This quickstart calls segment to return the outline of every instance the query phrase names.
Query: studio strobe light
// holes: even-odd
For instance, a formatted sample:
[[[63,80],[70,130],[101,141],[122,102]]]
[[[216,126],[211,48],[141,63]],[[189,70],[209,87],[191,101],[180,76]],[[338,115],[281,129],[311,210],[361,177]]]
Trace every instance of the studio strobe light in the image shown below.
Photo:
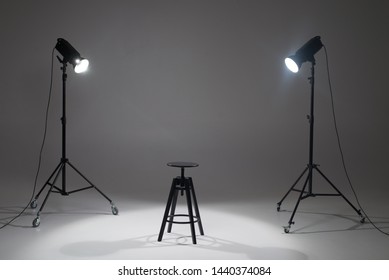
[[[360,222],[362,223],[365,221],[365,217],[361,214],[361,210],[357,209],[321,171],[318,167],[320,165],[313,163],[313,150],[314,128],[314,100],[315,60],[314,56],[323,46],[320,36],[316,36],[310,40],[297,50],[295,54],[290,56],[285,59],[285,63],[289,70],[297,74],[303,63],[307,62],[311,62],[311,77],[307,78],[310,82],[311,88],[310,114],[308,117],[310,126],[309,149],[309,160],[307,166],[284,196],[277,204],[277,211],[280,211],[281,204],[291,191],[296,191],[300,193],[296,204],[289,220],[288,225],[284,227],[284,232],[289,233],[291,226],[294,222],[293,220],[298,207],[301,200],[309,197],[324,196],[341,196],[355,211],[361,218]],[[313,186],[313,171],[316,170],[334,190],[336,193],[314,193],[312,188]],[[307,171],[308,173],[301,190],[294,188],[302,178]]]
[[[61,119],[62,127],[62,156],[60,161],[43,186],[34,198],[30,204],[31,208],[35,209],[37,206],[37,200],[45,188],[50,187],[39,210],[36,217],[32,223],[34,227],[38,227],[40,224],[40,214],[44,207],[51,193],[58,193],[64,196],[77,192],[94,188],[96,190],[106,199],[111,203],[111,210],[114,215],[118,215],[118,208],[114,205],[113,201],[109,198],[100,190],[71,163],[67,157],[66,152],[66,85],[67,75],[66,71],[68,62],[72,65],[76,73],[81,73],[86,71],[89,65],[89,61],[81,56],[79,52],[68,42],[64,39],[58,38],[55,48],[62,56],[62,60],[58,55],[57,58],[61,64],[62,76],[62,115]],[[68,166],[72,169],[83,179],[89,184],[89,186],[67,192],[66,172]],[[60,176],[62,184],[60,188],[56,185]]]

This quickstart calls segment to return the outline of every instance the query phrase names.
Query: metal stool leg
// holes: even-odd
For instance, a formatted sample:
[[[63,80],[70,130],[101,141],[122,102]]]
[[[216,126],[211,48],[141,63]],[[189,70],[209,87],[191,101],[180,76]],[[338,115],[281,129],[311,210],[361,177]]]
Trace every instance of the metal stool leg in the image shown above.
[[[189,222],[191,230],[192,240],[193,244],[197,244],[196,237],[195,229],[194,225],[194,221],[191,197],[190,185],[189,180],[186,180],[185,183],[185,190],[187,202],[189,218]]]
[[[176,179],[173,179],[170,191],[168,198],[167,204],[165,210],[164,216],[162,222],[158,238],[159,243],[162,239],[166,224],[169,212],[170,206],[171,206],[175,190],[176,183]]]
[[[202,235],[204,235],[204,233],[201,218],[198,205],[196,196],[194,187],[192,178],[190,177],[189,176],[191,190],[192,192],[193,199],[195,212],[196,216],[197,216],[198,222],[200,233]]]
[[[172,203],[171,207],[170,216],[169,214],[170,220],[171,222],[168,223],[168,227],[167,232],[170,233],[172,228],[175,212],[177,202],[177,198],[179,191],[175,186],[175,189]]]

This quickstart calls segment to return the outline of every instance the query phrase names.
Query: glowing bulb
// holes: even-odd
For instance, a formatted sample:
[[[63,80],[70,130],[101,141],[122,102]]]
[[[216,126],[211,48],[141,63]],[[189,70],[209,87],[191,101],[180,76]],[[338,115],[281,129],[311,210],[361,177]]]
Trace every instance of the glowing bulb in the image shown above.
[[[74,68],[74,70],[76,73],[80,73],[84,72],[88,69],[89,63],[90,62],[86,59],[78,59],[74,62],[76,62],[76,64]]]
[[[293,73],[297,73],[299,70],[299,68],[297,64],[294,60],[290,58],[286,58],[285,61],[285,63],[289,70],[293,72]]]

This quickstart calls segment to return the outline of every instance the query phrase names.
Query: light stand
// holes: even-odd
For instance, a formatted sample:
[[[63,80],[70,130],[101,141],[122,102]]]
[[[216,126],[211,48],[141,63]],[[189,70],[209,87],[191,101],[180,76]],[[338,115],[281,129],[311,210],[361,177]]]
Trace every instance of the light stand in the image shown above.
[[[113,215],[117,215],[119,211],[117,207],[114,204],[112,200],[108,197],[100,190],[88,179],[70,162],[66,155],[66,85],[67,75],[66,71],[67,67],[67,63],[70,62],[65,55],[62,60],[57,56],[58,59],[62,65],[61,67],[62,73],[62,115],[61,119],[62,127],[62,157],[60,162],[51,174],[43,186],[34,198],[30,204],[30,207],[34,209],[37,207],[37,201],[44,189],[48,186],[50,187],[38,212],[36,217],[32,222],[33,227],[38,227],[40,224],[40,214],[44,207],[49,197],[52,192],[67,196],[73,193],[82,191],[87,190],[93,188],[97,190],[100,194],[110,202]],[[91,185],[89,186],[71,191],[67,191],[67,184],[66,177],[67,165],[71,168],[88,183]],[[61,173],[62,188],[57,187],[56,184],[60,176]],[[59,41],[64,39],[58,39]]]
[[[315,71],[315,64],[314,53],[318,51],[321,47],[320,37],[315,37],[306,44],[298,51],[297,51],[295,56],[290,57],[296,60],[296,56],[300,58],[300,60],[296,62],[296,71],[290,70],[296,73],[304,61],[311,61],[311,75],[308,79],[311,85],[310,115],[308,117],[310,126],[309,141],[309,161],[306,167],[291,187],[283,197],[277,204],[277,211],[280,211],[281,205],[282,203],[292,190],[293,191],[300,192],[299,196],[293,211],[289,220],[288,225],[284,227],[284,232],[289,233],[291,226],[294,222],[293,220],[301,200],[309,197],[324,196],[341,196],[354,210],[361,218],[360,222],[364,224],[365,218],[361,213],[361,210],[357,209],[339,190],[324,174],[319,168],[313,161],[314,128],[314,93]],[[337,193],[313,193],[313,171],[316,170],[335,191]],[[308,170],[308,174],[301,190],[296,189],[294,188]],[[316,44],[312,51],[312,44]],[[301,53],[302,50],[305,53]]]

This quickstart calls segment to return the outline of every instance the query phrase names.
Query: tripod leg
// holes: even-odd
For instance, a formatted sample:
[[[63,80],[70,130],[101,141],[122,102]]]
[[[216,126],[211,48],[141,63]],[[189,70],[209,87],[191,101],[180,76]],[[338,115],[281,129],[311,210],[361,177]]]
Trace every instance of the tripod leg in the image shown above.
[[[39,197],[43,191],[46,187],[46,186],[50,184],[51,183],[49,183],[52,178],[58,170],[62,165],[64,163],[60,162],[54,170],[43,186],[40,190],[36,195],[34,198],[34,200],[30,203],[30,207],[33,209],[35,209],[37,206],[37,201],[39,198]]]
[[[300,203],[300,202],[302,199],[303,194],[308,183],[310,176],[308,175],[304,183],[304,185],[300,193],[299,197],[297,201],[294,209],[288,223],[288,226],[284,227],[284,231],[285,233],[289,233],[291,225],[295,223],[294,222],[293,219]]]
[[[57,168],[57,172],[52,183],[51,185],[50,183],[50,188],[46,195],[46,196],[38,212],[36,217],[33,221],[33,227],[38,227],[40,224],[40,214],[44,207],[51,193],[60,174],[63,170],[65,164],[66,163],[62,162],[61,163]],[[45,183],[48,184],[48,183],[49,182]]]
[[[277,204],[277,211],[281,211],[280,210],[281,205],[284,200],[294,188],[298,182],[299,182],[303,175],[307,172],[308,168],[309,167],[306,167],[294,183],[284,196]]]
[[[67,162],[72,169],[76,172],[95,189],[105,198],[109,201],[111,205],[111,209],[113,214],[116,215],[119,213],[118,209],[114,204],[112,200],[107,196],[99,189],[85,176],[72,164],[71,165],[70,161],[67,161]],[[90,187],[86,187],[88,188],[80,189],[81,190],[87,189]],[[74,192],[76,191],[71,191]]]
[[[314,166],[314,167],[319,173],[332,187],[345,201],[349,204],[360,217],[361,219],[361,223],[364,223],[365,219],[366,218],[362,215],[361,210],[358,210],[339,190],[324,174],[317,166]]]

